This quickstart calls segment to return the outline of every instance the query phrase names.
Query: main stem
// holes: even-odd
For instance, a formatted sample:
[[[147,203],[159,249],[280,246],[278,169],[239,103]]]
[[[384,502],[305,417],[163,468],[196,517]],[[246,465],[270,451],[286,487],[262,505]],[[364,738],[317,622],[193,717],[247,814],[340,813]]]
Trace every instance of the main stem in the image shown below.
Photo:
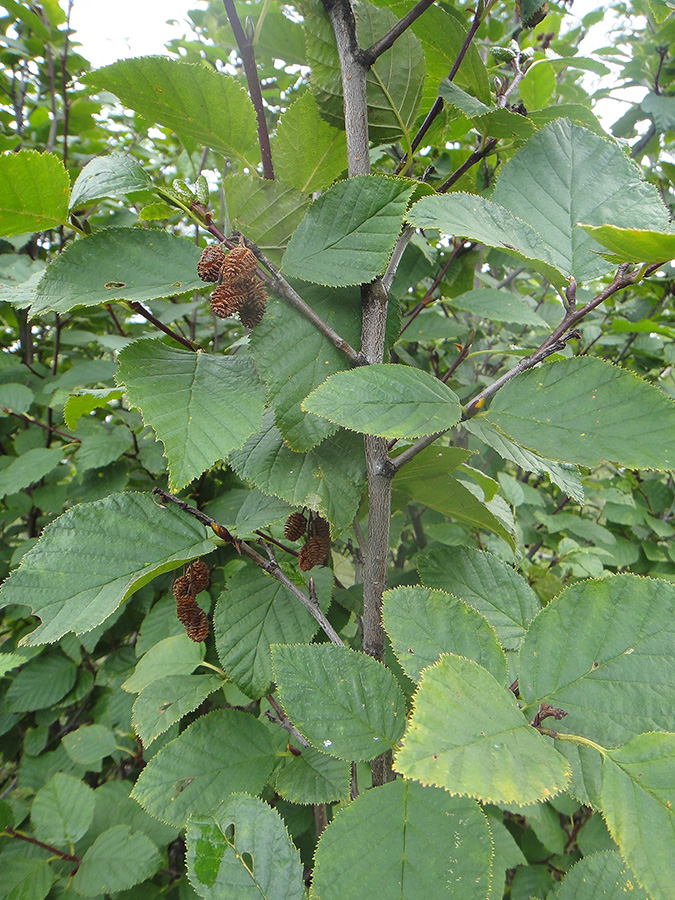
[[[382,596],[386,586],[390,525],[392,476],[385,439],[367,435],[364,440],[369,500],[368,535],[364,564],[363,651],[383,662],[385,651],[385,635],[381,618]],[[357,41],[355,20],[349,0],[323,0],[323,4],[330,19],[336,39],[341,68],[347,142],[349,177],[370,173],[366,84],[367,68]],[[383,362],[388,296],[380,278],[362,286],[362,353],[368,364]],[[381,785],[392,778],[390,753],[379,757],[371,763],[372,785]]]

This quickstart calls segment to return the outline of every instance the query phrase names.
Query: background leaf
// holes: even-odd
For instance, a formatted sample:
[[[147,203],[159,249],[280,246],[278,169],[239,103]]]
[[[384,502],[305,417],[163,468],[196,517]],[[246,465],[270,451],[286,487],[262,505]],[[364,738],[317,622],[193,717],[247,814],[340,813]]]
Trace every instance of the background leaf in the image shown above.
[[[547,327],[546,322],[526,303],[516,295],[508,291],[483,288],[466,292],[447,301],[450,306],[470,313],[474,316],[486,318],[491,320],[538,327]]]
[[[170,296],[204,288],[204,284],[197,275],[196,270],[200,250],[191,241],[162,231],[125,228],[109,228],[69,244],[59,256],[48,266],[38,285],[30,315],[37,316],[49,311],[66,312],[76,307],[89,306],[120,300],[143,301]]]
[[[74,183],[70,198],[69,209],[74,209],[105,197],[114,197],[152,188],[152,181],[138,161],[131,157],[120,154],[112,154],[108,156],[95,157],[83,168]]]
[[[577,900],[585,894],[591,896],[600,896],[607,900],[624,900],[626,894],[630,894],[637,900],[649,900],[646,892],[635,884],[634,874],[627,867],[617,852],[600,852],[584,857],[570,869],[553,895],[556,900]]]
[[[245,791],[255,794],[262,789],[274,765],[274,746],[265,726],[251,715],[232,709],[219,709],[198,719],[177,738],[153,756],[137,780],[132,795],[150,814],[182,828],[191,815],[206,815],[218,808],[228,794]]]
[[[421,580],[425,585],[451,593],[482,614],[493,627],[505,649],[517,649],[527,629],[529,623],[540,610],[540,604],[534,592],[525,579],[510,566],[492,554],[466,547],[434,549],[420,557],[418,565]]]
[[[130,403],[141,409],[145,423],[151,425],[164,444],[169,466],[171,490],[179,490],[234,449],[240,447],[251,434],[259,430],[266,399],[263,385],[259,381],[252,361],[241,355],[225,357],[201,352],[194,353],[169,347],[156,339],[135,342],[120,353],[117,380],[125,384]]]
[[[348,760],[369,760],[394,747],[405,729],[405,706],[404,699],[393,674],[381,664],[367,656],[333,645],[277,645],[272,646],[273,667],[281,701],[290,719],[313,746],[330,754]]]
[[[303,872],[299,852],[292,842],[279,813],[257,798],[241,794],[229,798],[223,803],[214,819],[197,817],[190,820],[186,837],[188,875],[195,890],[206,900],[218,900],[226,896],[235,896],[241,900],[300,900],[304,894]],[[231,837],[229,830],[231,824],[235,827]]]
[[[272,141],[272,151],[276,173],[281,181],[305,194],[326,188],[347,168],[347,161],[345,132],[328,124],[319,114],[316,102],[311,93],[306,93],[290,105],[280,118],[276,133]]]
[[[70,180],[61,160],[55,154],[47,153],[42,154],[31,150],[21,150],[17,152],[0,155],[0,234],[5,237],[41,231],[68,224],[68,199],[70,192]]]
[[[276,790],[288,801],[299,804],[314,804],[331,802],[348,799],[350,788],[350,766],[348,762],[325,754],[310,746],[302,748],[299,756],[291,755],[277,771]]]
[[[4,584],[0,596],[0,607],[29,600],[34,614],[42,620],[37,629],[22,640],[27,645],[54,642],[69,632],[81,633],[91,630],[114,612],[121,602],[158,574],[175,569],[181,564],[211,551],[214,545],[207,537],[204,526],[174,508],[158,509],[149,494],[126,493],[111,495],[102,500],[76,506],[47,526],[40,540],[23,558],[21,565]]]
[[[545,456],[571,463],[593,466],[606,459],[633,468],[650,468],[661,470],[675,468],[675,405],[664,393],[632,373],[599,359],[578,357],[547,364],[524,373],[506,385],[494,398],[486,417],[489,422],[523,445]],[[650,441],[643,440],[646,433],[650,434]]]
[[[37,838],[46,843],[65,849],[78,841],[85,833],[91,824],[94,816],[94,791],[79,779],[59,771],[48,780],[36,795],[31,808],[31,819]]]
[[[83,80],[97,88],[112,92],[127,106],[151,121],[222,154],[237,156],[253,168],[260,157],[257,142],[255,111],[248,95],[234,77],[216,72],[202,63],[194,64],[158,56],[148,56],[134,59],[124,59],[86,75]]]
[[[565,788],[569,775],[569,767],[565,759],[527,722],[510,691],[500,686],[487,671],[471,660],[447,653],[424,671],[414,699],[414,711],[401,748],[395,756],[394,767],[398,772],[423,784],[434,784],[454,793],[472,796],[485,802],[524,805],[553,796]]]
[[[313,892],[324,900],[361,900],[364,896],[400,898],[404,900],[433,900],[485,896],[490,884],[492,845],[486,820],[476,802],[451,796],[445,791],[403,780],[399,780],[363,793],[340,813],[323,833],[316,852]],[[362,852],[366,842],[371,850],[367,855]],[[348,868],[343,864],[347,855],[351,862]]]
[[[73,886],[77,892],[84,896],[94,897],[100,895],[101,891],[108,893],[128,889],[152,876],[158,869],[161,863],[159,854],[155,845],[143,832],[133,831],[131,827],[121,824],[113,827],[101,834],[86,852],[73,880]]]
[[[519,659],[519,689],[533,716],[542,701],[566,710],[568,717],[555,725],[557,730],[582,735],[604,746],[616,746],[645,731],[658,730],[675,731],[675,661],[671,652],[675,635],[675,586],[665,581],[624,574],[568,586],[533,621],[522,644]]]
[[[194,710],[212,693],[222,687],[223,683],[222,677],[214,674],[204,675],[193,675],[171,674],[153,681],[140,692],[134,704],[132,721],[137,734],[141,738],[144,747],[148,747],[157,737],[188,713]]]
[[[395,588],[385,592],[383,599],[383,622],[397,657],[407,675],[415,682],[419,681],[422,670],[436,661],[442,653],[450,652],[472,659],[485,668],[501,683],[505,683],[507,676],[506,660],[494,630],[484,618],[466,604],[445,592],[417,586]]]
[[[370,281],[385,269],[400,230],[405,208],[413,189],[408,180],[372,175],[362,175],[336,184],[321,195],[312,205],[293,235],[284,256],[283,265],[284,275],[331,286],[354,285]]]
[[[612,836],[618,843],[622,854],[641,882],[655,900],[667,900],[671,892],[675,870],[675,859],[670,851],[675,833],[675,782],[673,776],[675,769],[675,734],[652,733],[637,736],[624,746],[608,752],[603,764],[602,810]]]

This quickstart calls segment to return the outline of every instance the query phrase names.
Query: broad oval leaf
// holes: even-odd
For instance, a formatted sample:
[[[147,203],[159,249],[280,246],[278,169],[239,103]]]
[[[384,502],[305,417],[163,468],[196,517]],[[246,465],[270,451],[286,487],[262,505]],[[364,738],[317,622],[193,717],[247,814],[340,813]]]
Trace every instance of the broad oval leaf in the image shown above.
[[[308,319],[285,302],[273,300],[269,303],[263,320],[250,334],[250,345],[258,370],[268,389],[270,405],[274,408],[276,424],[291,449],[301,452],[308,450],[336,431],[337,427],[325,419],[303,412],[300,404],[309,393],[329,376],[348,367],[348,359]],[[306,284],[302,290],[303,298],[325,321],[353,346],[359,346],[361,299],[358,288],[330,290]]]
[[[308,92],[292,103],[280,118],[276,134],[272,141],[272,151],[276,173],[281,181],[305,194],[327,188],[347,167],[347,161],[345,132],[328,124],[320,115],[314,97]]]
[[[632,468],[649,468],[662,471],[675,468],[675,403],[659,389],[645,382],[633,373],[596,358],[579,357],[546,364],[523,373],[504,386],[492,402],[486,418],[510,437],[545,457],[593,467],[607,460]]]
[[[329,824],[321,837],[316,852],[312,892],[323,900],[361,900],[365,897],[411,900],[464,900],[469,897],[485,897],[489,888],[492,864],[492,843],[486,819],[475,801],[451,796],[445,791],[403,780],[399,780],[362,793]]]
[[[130,403],[140,408],[146,424],[151,425],[164,445],[169,467],[171,490],[179,490],[234,449],[241,447],[249,436],[260,429],[266,398],[265,390],[250,359],[240,355],[227,357],[199,352],[195,353],[169,347],[157,339],[135,341],[119,355],[120,366],[116,380],[125,384]]]
[[[198,276],[196,270],[200,252],[193,242],[162,231],[130,228],[108,228],[67,245],[63,252],[47,268],[38,285],[30,315],[35,316],[49,311],[66,312],[76,307],[91,306],[116,300],[143,301],[170,296],[204,288],[204,284]]]
[[[619,846],[622,854],[650,895],[655,900],[669,900],[675,880],[675,856],[672,852],[675,830],[675,734],[651,733],[637,736],[624,746],[607,752],[603,763],[602,810],[611,834]]]
[[[272,646],[273,667],[281,701],[291,720],[313,746],[331,755],[348,760],[370,760],[394,747],[405,729],[405,701],[394,675],[380,663],[364,654],[334,645],[277,645]]]
[[[256,699],[269,693],[274,679],[270,651],[271,643],[301,643],[310,641],[318,629],[317,623],[286,587],[255,566],[246,565],[234,575],[218,600],[214,614],[214,627],[217,651],[221,664],[228,675],[247,696]],[[330,602],[330,585],[317,585],[317,594],[323,599],[327,596]],[[322,604],[325,610],[328,604]]]
[[[540,604],[535,593],[524,578],[510,566],[492,554],[467,547],[445,547],[428,552],[420,558],[418,565],[421,581],[429,587],[443,590],[459,598],[484,616],[493,627],[505,649],[517,649],[527,629],[529,623],[540,610]]]
[[[313,804],[334,802],[348,799],[350,790],[350,767],[347,761],[338,759],[321,752],[310,746],[301,748],[300,755],[292,755],[286,759],[277,771],[276,790],[284,799],[297,804]]]
[[[157,575],[169,571],[194,558],[211,552],[215,547],[207,536],[205,527],[173,507],[162,509],[155,504],[149,494],[123,493],[74,507],[48,525],[37,544],[23,557],[21,564],[4,583],[0,595],[0,608],[13,603],[24,604],[29,601],[33,611],[42,621],[38,628],[21,641],[25,646],[55,642],[69,632],[81,634],[95,628],[117,609],[121,602]]]
[[[134,831],[128,824],[118,824],[100,834],[86,852],[73,879],[73,886],[78,893],[87,897],[97,897],[102,893],[112,893],[130,888],[155,874],[161,864],[161,858],[156,846],[146,834],[140,831]]]
[[[70,198],[70,208],[76,210],[78,206],[87,205],[104,197],[113,197],[147,189],[152,187],[152,181],[139,162],[132,157],[121,154],[110,154],[112,155],[93,158],[82,170],[74,183]]]
[[[10,464],[0,471],[0,498],[18,493],[38,481],[58,466],[63,459],[63,450],[58,448],[49,449],[40,447],[35,447],[12,459]]]
[[[532,623],[522,644],[519,659],[519,685],[521,694],[533,716],[542,701],[564,709],[569,715],[555,726],[558,731],[580,734],[605,746],[616,746],[643,732],[654,730],[675,731],[675,659],[672,651],[675,641],[675,586],[665,581],[625,574],[569,586],[543,609]]]
[[[65,697],[75,684],[77,676],[77,668],[72,661],[57,650],[56,652],[47,652],[28,662],[10,685],[4,698],[7,710],[18,712],[34,711],[49,708]]]
[[[449,429],[460,420],[461,410],[456,394],[438,379],[425,371],[400,365],[376,364],[336,373],[329,378],[309,395],[302,403],[303,410],[322,416],[339,425],[358,432],[390,438],[414,438]]]
[[[156,681],[170,675],[183,676],[190,675],[203,659],[205,654],[204,643],[192,641],[181,628],[180,633],[167,637],[152,644],[139,660],[132,673],[121,685],[122,690],[132,693],[140,693]]]
[[[637,900],[649,900],[646,892],[635,883],[635,876],[616,851],[605,851],[592,854],[583,858],[570,869],[553,896],[555,900],[580,900],[584,897],[601,897],[605,900],[625,900],[626,894]]]
[[[598,255],[600,247],[578,223],[664,230],[668,223],[668,214],[656,187],[645,182],[638,168],[615,142],[601,137],[564,119],[559,119],[539,130],[500,171],[492,200],[527,222],[540,234],[552,256],[555,267],[566,276],[573,275],[581,283],[611,271],[612,265]]]
[[[394,765],[405,777],[444,788],[452,793],[471,796],[484,802],[503,804],[515,803],[524,805],[552,797],[565,788],[570,775],[568,762],[551,746],[550,742],[531,727],[518,707],[514,695],[495,680],[492,675],[472,660],[446,653],[439,661],[425,670],[414,698],[414,711],[400,751],[396,755]]]
[[[284,256],[283,265],[284,275],[330,286],[346,286],[369,282],[384,271],[400,230],[407,203],[415,187],[407,179],[368,175],[362,175],[338,183],[321,195],[312,205],[293,235]]]
[[[519,295],[509,291],[484,288],[469,291],[448,300],[447,305],[470,313],[474,316],[490,319],[492,321],[505,322],[536,327],[547,327],[546,321],[539,316]]]
[[[255,110],[246,92],[234,77],[219,73],[202,63],[194,64],[158,56],[147,56],[138,58],[122,60],[83,76],[83,81],[97,88],[114,93],[124,105],[133,109],[145,118],[223,154],[237,156],[253,168],[259,159],[257,140]]]
[[[206,815],[217,809],[228,794],[244,791],[256,794],[262,789],[275,763],[275,747],[265,726],[251,715],[232,709],[220,709],[201,717],[153,757],[141,773],[131,794],[152,816],[182,828],[191,815]]]
[[[349,525],[357,511],[366,478],[365,463],[362,447],[362,437],[341,430],[306,453],[296,453],[287,446],[275,424],[272,411],[266,411],[261,431],[247,440],[241,450],[231,452],[229,460],[240,477],[255,484],[261,491],[281,498],[294,506],[307,506],[320,511],[339,531]]]
[[[483,616],[463,602],[445,592],[419,586],[393,588],[383,595],[383,622],[397,657],[407,675],[415,682],[419,681],[422,670],[436,661],[442,653],[449,652],[472,659],[485,668],[502,684],[507,679],[507,662],[494,630]]]
[[[93,820],[95,803],[93,790],[80,779],[57,771],[36,794],[31,810],[31,819],[36,837],[43,842],[65,849],[76,843],[86,832]]]
[[[170,726],[195,709],[212,693],[223,686],[223,678],[217,674],[201,675],[191,675],[171,674],[155,680],[140,692],[134,704],[131,722],[146,748],[161,734],[165,732]]]
[[[62,161],[53,153],[42,154],[31,150],[21,150],[0,155],[0,235],[4,237],[42,231],[68,224],[68,200],[70,192],[70,179]]]
[[[197,893],[206,900],[221,900],[225,897],[235,897],[239,900],[300,900],[304,895],[303,871],[299,851],[292,841],[278,812],[261,800],[245,794],[239,794],[226,799],[213,818],[194,817],[189,820],[186,837],[187,849],[186,862],[189,880]]]

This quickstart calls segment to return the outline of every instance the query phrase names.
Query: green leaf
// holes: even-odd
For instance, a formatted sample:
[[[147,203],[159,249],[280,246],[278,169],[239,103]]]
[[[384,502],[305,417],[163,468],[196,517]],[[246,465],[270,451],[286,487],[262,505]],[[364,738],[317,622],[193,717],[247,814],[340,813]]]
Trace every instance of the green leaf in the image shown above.
[[[206,900],[221,900],[226,897],[235,897],[239,900],[300,900],[304,895],[303,871],[299,851],[292,841],[278,812],[259,799],[243,794],[227,798],[213,818],[194,817],[189,821],[186,838],[187,848],[186,862],[190,881],[196,892]]]
[[[154,644],[142,657],[137,664],[132,675],[127,678],[121,685],[122,689],[132,693],[140,693],[156,681],[170,675],[190,675],[201,662],[204,657],[204,644],[191,641],[185,633],[180,633],[163,639]]]
[[[80,428],[81,441],[75,459],[79,474],[90,468],[98,468],[106,466],[120,457],[124,452],[134,452],[133,432],[124,425],[116,425],[112,427],[106,424],[85,419]]]
[[[596,241],[611,252],[619,262],[652,263],[669,261],[675,257],[675,234],[670,232],[606,225],[595,226],[583,225],[581,227]]]
[[[77,677],[77,668],[71,660],[57,652],[44,654],[26,664],[11,684],[5,695],[6,706],[10,711],[23,712],[49,708],[57,703],[72,689]]]
[[[255,484],[260,490],[283,499],[295,507],[307,506],[320,512],[339,530],[344,529],[352,520],[358,508],[366,476],[361,437],[342,431],[328,438],[305,454],[296,453],[287,446],[274,422],[274,415],[269,411],[264,414],[262,430],[246,442],[241,450],[232,452],[228,460],[240,477]]]
[[[79,634],[92,630],[115,611],[121,602],[157,575],[169,571],[194,558],[209,553],[215,545],[207,538],[204,526],[174,508],[160,509],[148,494],[124,493],[74,507],[46,527],[38,543],[23,557],[20,567],[5,581],[0,594],[0,608],[13,603],[25,604],[28,599],[34,612],[42,621],[37,629],[21,640],[25,646],[54,642],[70,631]]]
[[[394,588],[384,593],[383,600],[383,623],[391,640],[393,649],[406,674],[415,682],[419,682],[422,670],[436,661],[442,653],[451,652],[472,659],[485,668],[502,684],[508,678],[506,659],[494,630],[482,616],[463,602],[445,592],[418,586]]]
[[[41,479],[60,464],[63,458],[63,450],[58,448],[50,449],[36,447],[26,451],[20,456],[13,458],[9,465],[0,471],[0,499],[8,495],[17,494]]]
[[[281,701],[291,720],[313,746],[331,755],[348,760],[369,760],[393,748],[402,735],[405,727],[405,702],[394,675],[380,663],[364,654],[334,645],[277,645],[271,647],[274,670]]]
[[[447,653],[424,671],[414,699],[414,712],[400,751],[396,755],[394,767],[406,777],[442,787],[453,793],[471,796],[486,802],[527,804],[553,796],[565,788],[569,775],[569,767],[565,759],[527,722],[510,691],[502,687],[487,671],[471,660]]]
[[[328,803],[348,799],[350,787],[350,767],[348,762],[330,756],[311,747],[302,747],[300,756],[291,755],[277,772],[276,790],[284,799],[297,804],[311,804]]]
[[[120,300],[143,301],[170,296],[204,288],[204,284],[197,275],[196,268],[200,252],[193,242],[161,231],[129,228],[109,228],[68,244],[63,252],[47,268],[38,286],[30,315],[35,316],[51,311],[63,313],[76,307],[89,306]]]
[[[545,107],[551,102],[557,87],[556,77],[552,63],[547,60],[538,60],[527,69],[525,76],[518,86],[518,90],[520,98],[529,111]],[[604,67],[606,74],[609,70]]]
[[[141,409],[145,423],[152,426],[158,437],[164,444],[169,466],[171,490],[179,490],[233,450],[242,446],[249,436],[260,429],[265,402],[265,391],[251,360],[242,355],[226,357],[199,352],[195,353],[169,347],[156,339],[135,341],[121,352],[117,381],[125,383],[130,403]]]
[[[142,771],[131,794],[152,816],[182,828],[191,815],[207,815],[218,808],[228,794],[245,791],[256,795],[262,789],[273,768],[275,757],[275,747],[265,726],[252,716],[237,710],[229,709],[214,711],[198,719],[177,738],[157,753]]]
[[[530,621],[541,609],[536,595],[525,579],[510,566],[490,553],[464,547],[443,547],[429,552],[419,558],[418,567],[422,582],[429,587],[443,590],[454,595],[482,614],[494,628],[504,649],[517,649]]]
[[[526,471],[548,475],[552,483],[559,487],[563,492],[581,504],[584,504],[584,490],[578,470],[574,465],[548,460],[520,446],[494,427],[483,417],[477,417],[464,423],[465,428],[497,452],[502,458],[515,463]]]
[[[96,764],[105,757],[113,754],[116,749],[116,740],[112,730],[100,724],[95,724],[88,726],[83,726],[65,735],[62,741],[64,747],[70,758],[76,763],[86,766]]]
[[[425,197],[412,206],[406,217],[411,224],[418,227],[437,229],[446,234],[473,238],[488,246],[517,251],[521,257],[531,260],[540,260],[552,265],[554,258],[551,251],[542,238],[526,220],[519,218],[508,209],[478,195],[458,192],[449,194]]]
[[[332,286],[354,285],[370,281],[382,272],[386,266],[400,230],[407,203],[414,189],[409,180],[375,175],[362,175],[338,183],[326,191],[312,205],[293,235],[284,256],[283,269],[285,275]]]
[[[422,108],[426,110],[432,105],[437,95],[439,86],[447,77],[462,49],[467,36],[466,17],[462,11],[449,6],[441,7],[435,4],[413,23],[411,29],[420,40],[425,53],[427,70],[427,80],[424,90]],[[491,88],[486,67],[475,44],[470,42],[458,71],[453,82],[485,103],[491,102]]]
[[[154,875],[161,865],[161,860],[156,846],[143,832],[135,831],[128,825],[116,825],[99,835],[92,845],[86,852],[72,882],[74,889],[83,896],[96,897],[102,893],[110,893],[128,889]]]
[[[508,291],[489,289],[476,289],[452,298],[447,302],[450,306],[470,313],[475,316],[499,322],[506,322],[521,325],[537,327],[547,327],[547,323],[525,302],[517,295]]]
[[[336,373],[314,390],[302,403],[302,409],[324,417],[339,425],[358,432],[390,438],[414,438],[449,429],[459,421],[461,411],[458,399],[454,392],[432,375],[422,370],[392,364],[376,364]]]
[[[675,783],[672,775],[675,770],[675,734],[653,733],[638,735],[624,746],[607,752],[603,762],[602,811],[612,836],[619,846],[623,856],[654,900],[667,900],[672,894],[672,887],[675,876],[675,857],[671,851],[675,834]]]
[[[280,264],[283,253],[293,233],[305,215],[309,202],[307,196],[277,180],[273,181],[258,178],[252,175],[240,174],[227,178],[224,186],[228,210],[232,227],[238,229],[259,246],[273,263]]]
[[[423,50],[417,37],[408,29],[397,39],[395,47],[382,54],[367,73],[367,86],[368,124],[370,140],[375,143],[391,142],[402,138],[403,129],[410,130],[414,124],[424,85],[425,67]],[[345,128],[341,72],[332,28],[325,11],[317,4],[308,8],[309,15],[305,17],[307,62],[312,67],[311,89],[319,105],[322,117],[332,125],[341,129]],[[390,30],[398,19],[392,12],[365,2],[357,2],[353,7],[358,40],[361,47],[368,47]]]
[[[70,191],[70,179],[62,161],[53,153],[38,153],[32,150],[21,150],[0,155],[0,234],[4,237],[42,231],[68,224],[68,199]]]
[[[120,154],[93,158],[82,170],[74,183],[70,198],[69,208],[74,209],[88,205],[97,200],[108,197],[114,197],[152,188],[152,181],[138,161],[131,157]]]
[[[656,188],[643,181],[640,171],[617,144],[560,118],[539,130],[501,170],[491,199],[527,222],[541,235],[552,257],[554,266],[566,276],[573,275],[581,283],[609,272],[613,266],[598,256],[598,246],[578,223],[664,230],[668,221],[668,215]]]
[[[318,625],[298,600],[282,585],[256,566],[247,565],[235,573],[227,587],[218,600],[214,615],[214,628],[219,659],[227,674],[247,696],[257,699],[269,693],[274,679],[270,650],[271,643],[308,643],[317,631]],[[327,593],[330,599],[330,587]]]
[[[68,428],[75,430],[79,419],[87,415],[95,409],[102,408],[112,401],[121,399],[124,391],[114,388],[105,388],[83,391],[70,397],[66,402],[64,409],[64,418]]]
[[[444,79],[441,83],[439,89],[439,95],[448,103],[458,109],[472,121],[473,125],[485,135],[500,138],[514,138],[525,139],[531,136],[535,130],[534,124],[527,118],[508,109],[485,104],[476,97],[463,90],[457,85]]]
[[[301,411],[300,402],[330,375],[347,368],[348,362],[343,353],[304,316],[282,301],[273,301],[268,304],[264,319],[250,334],[250,345],[258,370],[268,389],[269,401],[274,409],[276,424],[291,449],[302,452],[310,449],[338,429],[325,419]],[[353,346],[359,346],[361,305],[360,292],[356,289],[328,290],[305,284],[302,290],[303,297],[322,318]]]
[[[186,715],[194,710],[212,693],[222,687],[223,681],[219,675],[212,674],[208,675],[170,674],[153,681],[140,692],[133,706],[132,723],[138,735],[146,748],[160,735]]]
[[[96,88],[112,92],[127,106],[149,120],[224,155],[234,155],[254,169],[259,158],[255,112],[247,93],[234,77],[219,73],[202,63],[194,64],[158,56],[150,56],[120,61],[85,75],[82,80]]]
[[[93,821],[94,813],[94,791],[78,778],[59,772],[49,779],[36,795],[31,808],[31,819],[36,837],[45,843],[62,848],[66,848],[76,843],[85,833]]]
[[[640,108],[649,115],[657,129],[661,132],[666,132],[675,128],[675,98],[659,93],[649,92],[640,103]]]
[[[44,856],[33,858],[22,858],[15,855],[11,856],[5,854],[1,857],[2,867],[2,892],[3,900],[43,900],[50,891],[54,877],[48,858]]]
[[[474,801],[451,796],[445,791],[401,780],[363,792],[329,824],[319,842],[316,852],[312,891],[320,900],[361,900],[365,897],[428,900],[479,898],[487,895],[491,876],[492,846],[489,829],[483,813]]]
[[[521,695],[533,716],[542,701],[564,709],[569,715],[555,726],[558,731],[580,734],[605,746],[616,746],[645,731],[656,730],[675,731],[675,661],[672,650],[675,633],[675,586],[668,582],[622,574],[596,582],[588,581],[566,587],[533,621],[522,644],[519,660],[519,683]],[[639,702],[635,701],[633,691],[639,691]]]
[[[403,509],[413,497],[418,487],[428,484],[430,489],[438,492],[440,498],[446,490],[449,474],[462,466],[471,457],[471,452],[458,447],[442,447],[434,445],[421,451],[397,473],[393,483],[392,502],[392,509]]]
[[[604,851],[590,855],[582,859],[571,868],[553,895],[556,900],[578,900],[585,897],[601,897],[605,900],[623,900],[628,893],[636,900],[649,900],[646,892],[635,883],[635,877],[617,852]],[[584,826],[585,833],[588,826]]]
[[[320,117],[315,98],[309,93],[305,93],[284,112],[279,121],[276,134],[272,141],[272,151],[276,174],[281,181],[305,194],[327,188],[347,167],[347,161],[345,132],[331,126]]]
[[[35,393],[23,384],[10,382],[0,386],[0,407],[5,407],[5,409],[18,413],[24,413],[28,411],[35,398]],[[8,414],[0,408],[0,417],[4,417]]]
[[[631,468],[651,468],[662,471],[675,468],[675,405],[665,394],[633,373],[596,358],[579,357],[546,364],[523,373],[506,385],[493,400],[486,419],[516,441],[544,456],[570,463],[594,466],[606,459]],[[643,440],[645,433],[650,435],[650,441]]]

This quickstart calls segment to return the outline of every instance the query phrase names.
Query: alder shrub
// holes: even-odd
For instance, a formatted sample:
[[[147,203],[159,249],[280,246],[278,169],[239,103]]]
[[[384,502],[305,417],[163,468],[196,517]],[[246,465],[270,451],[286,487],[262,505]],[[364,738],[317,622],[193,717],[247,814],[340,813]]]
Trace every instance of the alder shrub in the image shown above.
[[[3,351],[0,355],[2,586],[0,748],[0,898],[191,898],[497,900],[673,897],[675,780],[674,513],[675,424],[670,205],[675,168],[667,156],[675,125],[672,12],[664,0],[617,7],[605,19],[609,46],[588,56],[578,46],[603,10],[579,17],[562,3],[470,4],[304,0],[294,5],[215,0],[190,13],[191,31],[163,56],[125,59],[92,71],[57,1],[15,2],[4,12],[0,57],[0,287]],[[609,133],[592,109],[618,85],[644,87]]]

